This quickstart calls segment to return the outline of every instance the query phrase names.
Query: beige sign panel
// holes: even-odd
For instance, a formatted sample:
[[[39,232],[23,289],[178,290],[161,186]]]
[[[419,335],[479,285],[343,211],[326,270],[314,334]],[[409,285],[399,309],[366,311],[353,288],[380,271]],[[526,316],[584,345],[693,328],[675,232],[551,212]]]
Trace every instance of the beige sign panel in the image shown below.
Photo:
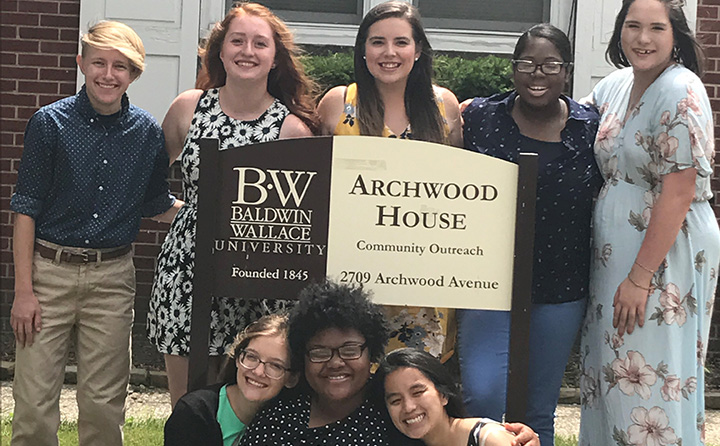
[[[437,144],[396,139],[346,136],[333,138],[332,173],[330,187],[330,208],[327,251],[327,276],[341,282],[361,283],[374,292],[374,301],[385,304],[502,310],[511,310],[514,240],[518,174],[518,165],[480,154]]]

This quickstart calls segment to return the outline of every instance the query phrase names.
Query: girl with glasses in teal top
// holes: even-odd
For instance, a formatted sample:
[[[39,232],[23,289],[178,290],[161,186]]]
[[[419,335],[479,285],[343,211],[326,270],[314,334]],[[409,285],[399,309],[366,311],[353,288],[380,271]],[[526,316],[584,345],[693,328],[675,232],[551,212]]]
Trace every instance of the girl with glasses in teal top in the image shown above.
[[[268,315],[251,324],[237,338],[230,351],[224,375],[224,382],[186,394],[179,400],[165,426],[165,445],[191,445],[230,446],[237,445],[244,434],[247,426],[264,403],[277,395],[283,387],[292,387],[297,383],[298,374],[292,371],[288,339],[288,326],[287,317],[283,315]]]

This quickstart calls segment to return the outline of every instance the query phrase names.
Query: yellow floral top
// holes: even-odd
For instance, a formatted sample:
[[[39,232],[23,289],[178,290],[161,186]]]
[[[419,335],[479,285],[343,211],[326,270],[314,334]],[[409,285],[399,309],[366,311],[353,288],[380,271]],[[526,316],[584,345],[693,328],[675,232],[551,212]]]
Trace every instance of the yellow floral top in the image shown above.
[[[385,305],[385,309],[391,328],[391,338],[387,348],[387,352],[403,347],[421,348],[437,357],[444,359],[449,358],[453,353],[457,329],[454,309],[405,306],[393,306]],[[356,120],[357,84],[350,84],[346,90],[344,110],[334,131],[334,135],[360,135],[360,130]],[[395,135],[386,125],[381,136],[386,137],[405,139],[413,139],[410,125],[399,135]],[[436,89],[436,99],[441,116],[446,121],[445,108],[441,96]],[[446,122],[445,128],[446,134],[450,133]]]
[[[357,89],[357,84],[353,83],[347,87],[345,97],[345,103],[343,112],[339,121],[335,128],[334,135],[360,135],[360,128],[356,121]],[[413,139],[409,123],[407,127],[400,135],[395,135],[386,125],[384,128],[381,136],[385,137],[405,139]],[[435,90],[436,101],[442,118],[445,125],[445,131],[446,137],[449,133],[449,128],[446,117],[446,113],[443,100],[439,91]]]

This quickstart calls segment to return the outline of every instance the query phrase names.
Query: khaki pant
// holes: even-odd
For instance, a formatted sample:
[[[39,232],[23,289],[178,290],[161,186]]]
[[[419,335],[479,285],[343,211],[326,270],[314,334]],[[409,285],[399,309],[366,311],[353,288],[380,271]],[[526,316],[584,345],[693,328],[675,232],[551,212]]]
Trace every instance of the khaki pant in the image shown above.
[[[130,366],[130,337],[133,318],[133,304],[135,293],[135,273],[131,253],[112,260],[86,264],[59,263],[43,258],[36,251],[33,266],[33,289],[41,305],[42,329],[36,334],[33,346],[16,347],[16,364],[13,389],[15,404],[13,421],[12,446],[35,446],[58,445],[57,431],[60,423],[59,399],[71,337],[76,337],[77,369],[77,391],[79,444],[85,446],[121,446],[123,441],[122,427],[124,423],[125,408]]]

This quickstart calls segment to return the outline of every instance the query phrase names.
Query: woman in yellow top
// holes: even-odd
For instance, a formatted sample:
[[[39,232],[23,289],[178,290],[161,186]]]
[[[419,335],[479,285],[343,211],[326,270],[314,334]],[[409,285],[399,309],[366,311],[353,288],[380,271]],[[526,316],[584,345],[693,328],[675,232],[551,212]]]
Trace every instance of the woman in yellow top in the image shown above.
[[[328,135],[363,135],[405,138],[458,146],[462,146],[461,124],[458,101],[453,93],[446,89],[432,84],[433,57],[431,47],[424,32],[417,9],[405,2],[389,1],[371,9],[360,24],[354,48],[354,65],[356,84],[334,87],[321,100],[318,107],[322,133]],[[420,347],[436,356],[440,356],[452,349],[454,341],[454,311],[440,308],[388,307],[388,316],[391,322],[392,332],[388,351],[405,346]]]

